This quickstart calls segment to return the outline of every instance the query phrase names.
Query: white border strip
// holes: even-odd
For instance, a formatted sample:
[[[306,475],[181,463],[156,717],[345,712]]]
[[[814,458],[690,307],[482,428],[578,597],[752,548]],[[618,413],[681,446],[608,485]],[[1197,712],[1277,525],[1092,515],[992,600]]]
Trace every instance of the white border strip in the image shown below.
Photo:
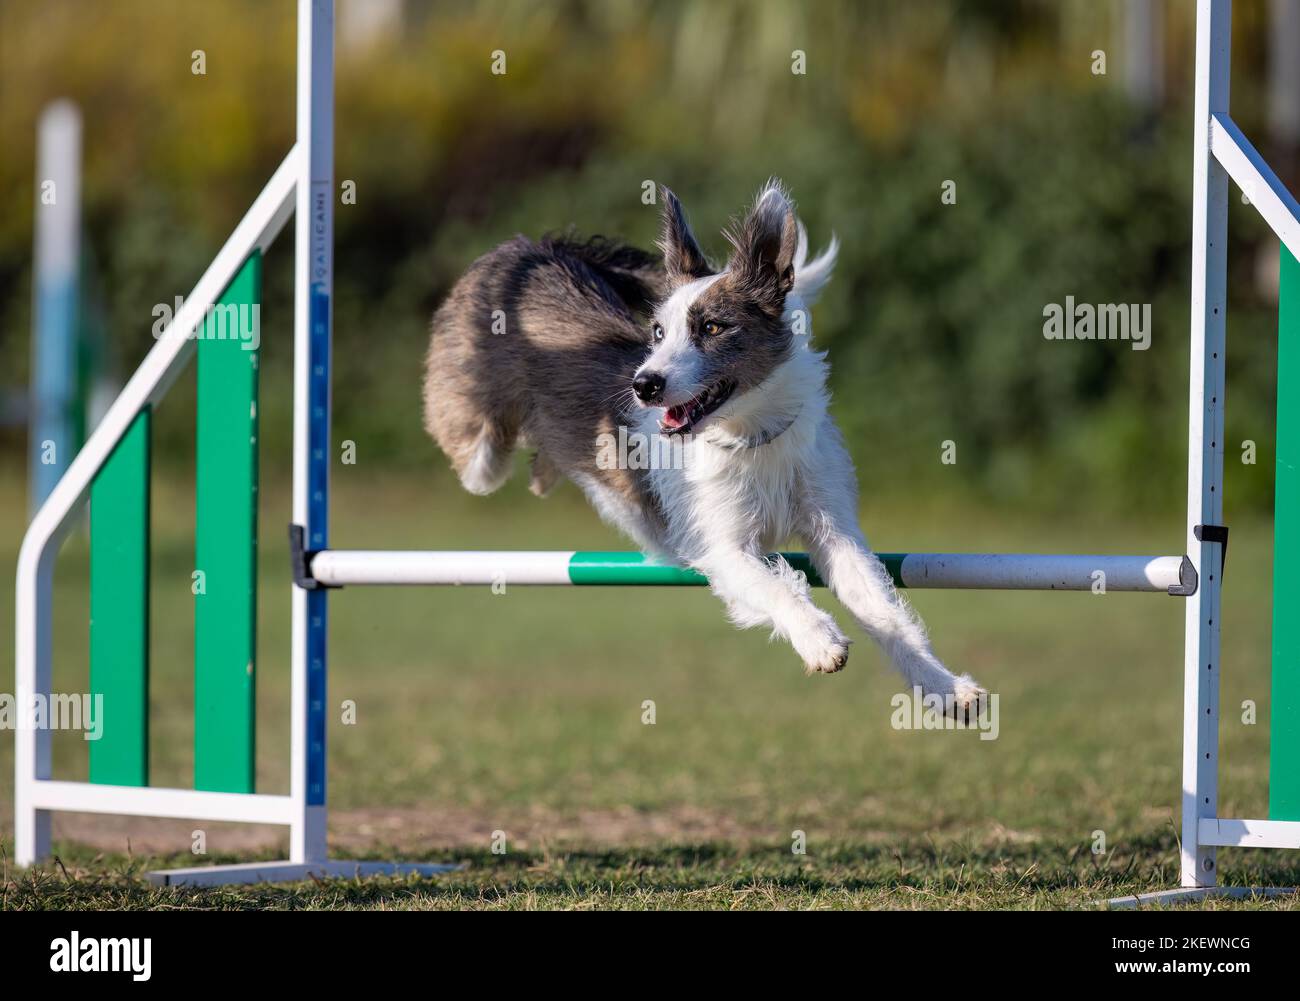
[[[1300,821],[1246,820],[1211,818],[1201,818],[1199,822],[1199,840],[1203,845],[1245,847],[1300,848]]]
[[[1210,118],[1210,150],[1293,256],[1300,258],[1300,205],[1274,173],[1262,157],[1227,114],[1212,114]]]
[[[294,816],[292,800],[289,796],[231,793],[44,780],[32,783],[30,793],[32,805],[37,809],[117,815],[290,825]]]

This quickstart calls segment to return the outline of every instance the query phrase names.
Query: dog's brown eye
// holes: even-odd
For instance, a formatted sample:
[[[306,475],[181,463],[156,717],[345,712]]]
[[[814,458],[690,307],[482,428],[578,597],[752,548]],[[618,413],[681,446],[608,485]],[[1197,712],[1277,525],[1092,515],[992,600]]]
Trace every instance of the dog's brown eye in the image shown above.
[[[703,332],[709,336],[715,336],[722,332],[722,326],[716,322],[712,321],[706,321],[703,326]]]

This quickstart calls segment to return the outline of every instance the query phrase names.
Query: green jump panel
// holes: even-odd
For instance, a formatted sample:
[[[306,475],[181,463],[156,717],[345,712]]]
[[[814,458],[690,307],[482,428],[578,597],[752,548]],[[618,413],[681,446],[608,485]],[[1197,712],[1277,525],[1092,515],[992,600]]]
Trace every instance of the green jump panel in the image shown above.
[[[1269,817],[1275,820],[1300,821],[1300,584],[1296,577],[1300,562],[1300,266],[1284,245],[1281,249],[1279,320],[1274,551],[1270,794]]]
[[[204,322],[197,346],[195,573],[191,583],[195,596],[195,789],[251,794],[255,783],[255,678],[258,452],[258,370],[260,335],[261,256],[250,257]]]
[[[89,677],[91,695],[100,705],[101,737],[89,742],[89,780],[94,783],[135,786],[148,785],[149,741],[148,727],[151,411],[147,408],[139,413],[91,484]]]

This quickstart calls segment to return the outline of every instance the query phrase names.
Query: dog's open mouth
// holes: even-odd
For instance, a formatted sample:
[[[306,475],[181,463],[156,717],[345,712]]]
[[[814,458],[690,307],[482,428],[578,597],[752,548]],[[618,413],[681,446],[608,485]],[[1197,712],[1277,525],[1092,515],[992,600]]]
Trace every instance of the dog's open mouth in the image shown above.
[[[690,430],[725,403],[735,389],[735,383],[729,380],[721,380],[686,402],[666,409],[660,424],[660,431],[668,436],[682,434]]]

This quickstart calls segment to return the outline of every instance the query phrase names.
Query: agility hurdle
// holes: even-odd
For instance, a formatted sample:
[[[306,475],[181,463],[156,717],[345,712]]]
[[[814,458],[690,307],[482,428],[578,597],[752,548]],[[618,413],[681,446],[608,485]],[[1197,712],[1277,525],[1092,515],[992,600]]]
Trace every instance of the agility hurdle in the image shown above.
[[[328,545],[333,168],[333,13],[331,0],[298,0],[297,142],[34,519],[20,553],[17,583],[16,677],[19,700],[51,693],[52,576],[55,554],[89,493],[92,513],[92,690],[105,694],[107,746],[92,754],[90,782],[57,781],[51,775],[49,732],[29,725],[18,731],[16,762],[16,861],[28,866],[49,854],[51,813],[72,811],[276,824],[290,828],[288,860],[149,873],[153,883],[203,885],[382,872],[438,872],[447,866],[329,861],[326,850],[326,643],[328,590],[338,586],[484,584],[702,586],[701,575],[627,552],[391,552],[331,550]],[[1300,847],[1300,622],[1294,614],[1298,586],[1281,573],[1275,582],[1270,817],[1261,821],[1217,817],[1219,609],[1227,534],[1222,518],[1227,180],[1233,178],[1282,241],[1275,566],[1295,566],[1300,552],[1300,458],[1300,207],[1228,117],[1230,0],[1198,0],[1187,532],[1181,555],[887,554],[884,559],[897,584],[907,587],[1091,590],[1103,576],[1105,590],[1159,592],[1186,598],[1181,889],[1115,901],[1120,906],[1250,890],[1217,886],[1216,847]],[[234,342],[191,336],[207,322],[206,304],[257,302],[261,258],[292,213],[295,217],[293,498],[291,520],[291,789],[286,797],[255,792],[252,767],[255,504],[257,457],[256,366]],[[147,785],[149,415],[197,348],[199,365],[197,563],[208,562],[207,594],[196,598],[195,789],[164,789]],[[804,554],[786,554],[816,584],[816,574]]]
[[[526,551],[475,552],[437,551],[357,551],[333,550],[313,554],[298,564],[300,577],[308,576],[328,588],[362,584],[385,585],[489,585],[503,580],[514,585],[637,586],[708,586],[705,576],[690,569],[662,564],[636,552]],[[1074,590],[1141,591],[1189,594],[1196,589],[1195,573],[1187,557],[1106,556],[1015,554],[979,554],[877,553],[897,587],[944,589]],[[824,585],[806,553],[784,553],[780,556],[817,588]]]

